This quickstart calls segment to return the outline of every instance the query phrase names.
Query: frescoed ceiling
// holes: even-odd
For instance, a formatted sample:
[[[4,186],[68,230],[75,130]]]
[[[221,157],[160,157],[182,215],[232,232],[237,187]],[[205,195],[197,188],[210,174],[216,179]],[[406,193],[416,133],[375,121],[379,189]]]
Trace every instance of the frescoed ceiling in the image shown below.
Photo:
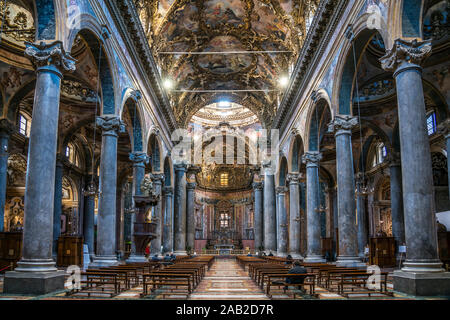
[[[172,81],[172,88],[168,92],[174,113],[179,125],[186,126],[194,114],[203,107],[224,99],[241,105],[252,111],[263,125],[269,127],[284,89],[279,86],[280,78],[289,76],[289,70],[293,67],[307,32],[307,25],[311,19],[319,0],[163,0],[135,0],[142,24],[155,58],[161,70],[161,79]],[[251,50],[258,53],[246,53]]]

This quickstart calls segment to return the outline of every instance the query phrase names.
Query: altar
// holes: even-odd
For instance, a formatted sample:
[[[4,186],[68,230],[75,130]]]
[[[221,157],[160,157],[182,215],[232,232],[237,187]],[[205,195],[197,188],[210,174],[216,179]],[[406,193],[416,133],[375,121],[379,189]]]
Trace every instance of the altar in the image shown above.
[[[234,251],[234,245],[228,244],[216,244],[218,245],[214,245],[214,249],[218,251],[220,255],[231,255],[232,251],[233,249]]]

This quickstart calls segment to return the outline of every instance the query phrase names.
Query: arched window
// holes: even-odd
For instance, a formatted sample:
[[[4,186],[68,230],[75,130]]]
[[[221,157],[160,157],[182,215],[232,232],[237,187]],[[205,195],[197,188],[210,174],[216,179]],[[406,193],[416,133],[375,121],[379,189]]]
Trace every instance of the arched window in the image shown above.
[[[69,161],[69,162],[78,167],[80,166],[80,163],[78,151],[75,145],[71,143],[69,143],[66,148],[65,155]]]
[[[435,111],[433,111],[427,115],[426,123],[427,125],[427,129],[428,135],[432,135],[432,134],[436,133],[436,115]]]
[[[376,145],[376,148],[373,156],[372,167],[374,167],[382,163],[384,163],[383,162],[387,155],[387,150],[385,145],[381,142]]]
[[[30,117],[26,114],[24,112],[20,112],[19,115],[18,123],[19,125],[19,133],[29,138],[31,126],[31,117]]]

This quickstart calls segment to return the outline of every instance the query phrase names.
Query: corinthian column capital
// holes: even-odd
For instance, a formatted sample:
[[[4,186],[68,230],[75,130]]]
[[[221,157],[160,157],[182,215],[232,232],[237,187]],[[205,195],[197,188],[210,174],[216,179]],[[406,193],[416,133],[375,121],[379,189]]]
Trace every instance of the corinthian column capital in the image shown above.
[[[276,194],[280,195],[281,194],[285,194],[288,190],[288,188],[284,186],[279,186],[275,188]]]
[[[300,179],[302,178],[302,173],[295,172],[293,173],[288,173],[286,177],[286,179],[289,183],[291,185],[298,184]]]
[[[263,183],[261,182],[254,182],[252,185],[253,189],[256,190],[262,190],[263,188]]]
[[[149,158],[145,152],[134,152],[129,154],[129,158],[131,162],[133,162],[134,165],[143,165],[148,164],[149,160]]]
[[[384,70],[396,73],[405,67],[420,67],[422,63],[425,59],[431,55],[432,49],[431,44],[431,40],[422,41],[420,42],[416,40],[411,41],[407,41],[402,39],[396,39],[393,48],[387,52],[387,54],[380,59],[380,61]]]
[[[328,132],[335,132],[336,135],[343,133],[351,134],[351,129],[358,125],[358,118],[350,115],[336,115],[332,122],[328,125]]]
[[[320,152],[312,151],[307,151],[302,157],[302,162],[306,164],[308,166],[318,166],[321,159],[322,159],[322,155]]]
[[[96,119],[96,125],[102,130],[104,134],[117,134],[120,132],[125,132],[125,123],[118,116],[114,115],[106,115],[102,116],[98,116]]]
[[[440,134],[445,135],[443,136],[447,139],[450,138],[450,118],[448,118],[440,124],[438,125],[437,129]]]
[[[25,55],[28,56],[36,70],[44,67],[53,66],[57,68],[60,73],[69,72],[75,71],[75,64],[76,60],[66,53],[64,49],[61,41],[57,41],[49,44],[42,42],[40,44],[36,44],[28,42],[25,42],[26,47],[25,51]]]

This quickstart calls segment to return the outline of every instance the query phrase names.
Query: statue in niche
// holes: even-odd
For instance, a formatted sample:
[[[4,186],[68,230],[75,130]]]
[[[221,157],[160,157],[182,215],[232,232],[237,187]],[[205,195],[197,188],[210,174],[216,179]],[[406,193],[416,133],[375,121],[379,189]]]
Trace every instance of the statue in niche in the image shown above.
[[[23,198],[19,197],[13,197],[7,205],[9,208],[8,212],[5,217],[6,221],[6,223],[5,224],[10,232],[22,231],[23,229],[24,206]]]
[[[140,187],[142,194],[147,197],[152,196],[154,192],[153,187],[153,183],[151,178],[147,176],[143,179],[143,180]]]

